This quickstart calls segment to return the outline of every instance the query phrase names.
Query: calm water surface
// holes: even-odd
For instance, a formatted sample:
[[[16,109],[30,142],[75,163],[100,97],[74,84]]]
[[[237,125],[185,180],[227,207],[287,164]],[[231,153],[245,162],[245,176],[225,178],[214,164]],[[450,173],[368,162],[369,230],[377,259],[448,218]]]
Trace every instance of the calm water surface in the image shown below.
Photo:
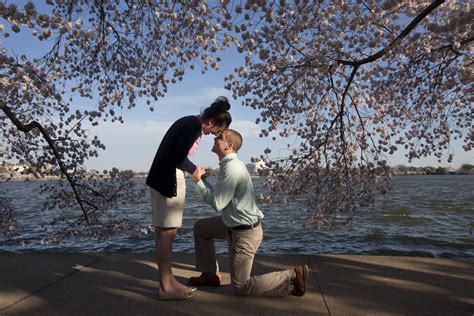
[[[354,219],[352,225],[325,232],[319,232],[302,226],[304,219],[304,209],[297,200],[287,205],[274,205],[270,208],[260,205],[265,216],[264,223],[264,240],[259,250],[260,253],[291,253],[310,254],[325,253],[399,255],[416,256],[474,258],[474,236],[472,232],[474,225],[474,176],[397,176],[394,182],[394,189],[386,195],[379,197],[374,208],[362,210]],[[38,211],[42,197],[38,196],[38,182],[12,182],[0,184],[3,188],[7,188],[15,198],[13,203],[18,212],[19,221],[23,224],[20,239],[26,242],[23,247],[17,242],[8,242],[0,239],[0,251],[77,251],[82,252],[103,251],[154,252],[154,239],[153,234],[137,237],[116,237],[101,241],[78,238],[67,240],[63,246],[47,246],[41,244],[41,239],[46,236],[43,226],[52,217],[46,213]],[[174,250],[181,252],[193,252],[192,226],[196,219],[217,214],[198,198],[194,190],[194,185],[188,178],[184,221],[174,245]],[[133,217],[141,218],[149,224],[151,208],[148,195],[122,211]],[[254,185],[257,194],[264,192],[263,179],[254,177]],[[226,252],[226,244],[218,241],[217,246],[219,252]],[[139,184],[145,186],[143,179],[138,179]]]

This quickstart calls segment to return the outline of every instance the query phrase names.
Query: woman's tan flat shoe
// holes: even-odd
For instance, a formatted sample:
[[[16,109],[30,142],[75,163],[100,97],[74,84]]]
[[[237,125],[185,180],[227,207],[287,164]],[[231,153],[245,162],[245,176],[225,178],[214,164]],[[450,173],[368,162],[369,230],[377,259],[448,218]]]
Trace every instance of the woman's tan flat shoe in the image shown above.
[[[167,293],[160,290],[159,293],[159,299],[160,301],[171,300],[183,300],[190,299],[194,295],[192,291],[190,292],[183,292],[179,294],[175,293]]]

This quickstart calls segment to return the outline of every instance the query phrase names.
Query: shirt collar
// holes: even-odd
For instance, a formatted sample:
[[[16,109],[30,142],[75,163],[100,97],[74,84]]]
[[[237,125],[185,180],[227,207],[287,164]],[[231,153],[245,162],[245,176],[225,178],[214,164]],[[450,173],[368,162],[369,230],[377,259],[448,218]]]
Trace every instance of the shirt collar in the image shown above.
[[[235,158],[236,156],[237,158],[237,154],[235,153],[230,153],[226,155],[219,163],[219,165],[222,165]]]

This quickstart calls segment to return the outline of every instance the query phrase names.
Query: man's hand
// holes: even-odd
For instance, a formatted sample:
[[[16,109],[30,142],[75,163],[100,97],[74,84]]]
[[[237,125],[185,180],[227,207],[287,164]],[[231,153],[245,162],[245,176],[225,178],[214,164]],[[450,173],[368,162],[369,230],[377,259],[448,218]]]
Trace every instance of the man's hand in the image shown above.
[[[197,183],[198,182],[203,178],[206,173],[205,169],[201,166],[198,166],[194,173],[193,172],[192,177],[193,181]]]

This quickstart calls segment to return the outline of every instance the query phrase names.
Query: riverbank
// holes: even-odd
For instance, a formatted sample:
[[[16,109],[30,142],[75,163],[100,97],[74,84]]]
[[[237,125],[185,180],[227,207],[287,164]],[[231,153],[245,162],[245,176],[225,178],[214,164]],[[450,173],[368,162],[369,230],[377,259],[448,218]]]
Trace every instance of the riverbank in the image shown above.
[[[34,252],[25,254],[0,253],[0,315],[133,315],[290,315],[320,315],[415,314],[472,315],[474,311],[474,260],[441,259],[412,257],[330,255],[257,255],[252,274],[258,274],[286,268],[293,265],[305,263],[311,267],[307,295],[301,298],[292,296],[284,299],[253,297],[234,297],[231,290],[226,255],[218,255],[225,285],[218,288],[200,288],[192,299],[185,301],[157,301],[158,275],[152,254],[108,253],[56,253]],[[179,253],[174,256],[174,273],[180,282],[195,274],[192,254]]]

